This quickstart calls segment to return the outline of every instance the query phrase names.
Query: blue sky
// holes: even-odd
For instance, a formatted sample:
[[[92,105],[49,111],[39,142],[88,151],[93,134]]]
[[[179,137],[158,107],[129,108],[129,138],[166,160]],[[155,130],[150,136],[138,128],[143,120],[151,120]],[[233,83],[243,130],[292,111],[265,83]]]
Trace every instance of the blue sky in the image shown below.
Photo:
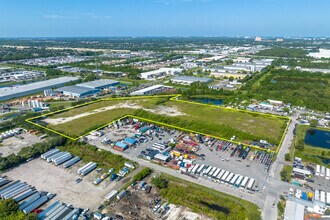
[[[0,0],[0,37],[68,37],[91,36],[330,36],[330,0],[325,0]]]

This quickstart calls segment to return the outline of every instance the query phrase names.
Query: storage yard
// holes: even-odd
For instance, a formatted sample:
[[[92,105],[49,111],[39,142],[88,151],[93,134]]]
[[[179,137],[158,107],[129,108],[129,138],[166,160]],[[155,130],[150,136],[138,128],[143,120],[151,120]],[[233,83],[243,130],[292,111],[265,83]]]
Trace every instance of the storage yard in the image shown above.
[[[145,160],[155,162],[183,173],[195,178],[199,178],[231,186],[237,189],[241,189],[246,192],[255,193],[263,189],[269,169],[273,159],[273,153],[268,153],[265,151],[251,149],[243,146],[239,146],[229,142],[214,139],[194,134],[189,134],[178,131],[156,126],[135,120],[128,119],[124,119],[107,128],[89,135],[85,138],[89,143],[97,146],[103,149],[118,151],[130,155],[131,158],[141,158]],[[252,172],[257,170],[259,172]]]
[[[48,163],[44,160],[39,158],[29,162],[23,166],[18,167],[3,174],[13,179],[18,179],[34,186],[38,189],[51,192],[57,194],[56,199],[72,205],[76,207],[96,209],[106,195],[117,182],[109,184],[103,183],[96,187],[92,182],[96,179],[97,173],[93,172],[84,177],[79,176],[76,172],[78,169],[84,165],[81,161],[74,165],[69,169],[65,169],[61,166],[57,166],[52,163]],[[76,178],[80,178],[84,179],[80,183],[76,183]]]
[[[6,137],[2,137],[2,139],[0,143],[0,156],[6,157],[7,156],[11,154],[15,154],[19,152],[22,148],[27,147],[39,142],[43,141],[37,136],[31,133],[27,132],[26,132],[21,129],[20,131],[16,133],[14,131],[13,135]]]

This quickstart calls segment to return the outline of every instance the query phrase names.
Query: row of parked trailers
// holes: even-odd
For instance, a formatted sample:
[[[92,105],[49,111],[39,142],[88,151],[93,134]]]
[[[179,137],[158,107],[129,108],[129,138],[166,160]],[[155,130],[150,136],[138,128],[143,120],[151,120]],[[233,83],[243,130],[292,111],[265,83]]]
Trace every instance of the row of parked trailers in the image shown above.
[[[80,157],[76,157],[68,152],[62,152],[58,149],[53,149],[41,155],[41,158],[45,160],[50,163],[53,162],[56,166],[63,164],[64,169],[65,168],[69,168],[70,167],[79,161],[80,161]]]
[[[319,190],[315,190],[314,195],[314,200],[317,201],[324,203],[329,206],[330,206],[330,192],[326,192]]]
[[[48,207],[45,210],[38,214],[38,219],[41,220],[69,220],[74,219],[74,216],[78,216],[78,215],[80,211],[78,208],[74,208],[70,206],[60,202],[61,201],[56,201]]]
[[[198,175],[210,178],[214,181],[221,183],[224,183],[232,185],[237,188],[245,188],[249,190],[252,190],[255,183],[255,180],[252,178],[238,174],[215,167],[205,165],[205,164],[199,165],[201,164],[194,164],[196,165],[192,165],[188,170],[188,174],[189,173],[193,175]]]
[[[19,203],[19,209],[23,211],[26,215],[39,207],[45,203],[55,195],[53,194],[45,194],[43,195],[40,193],[33,187],[24,182],[18,181],[20,180],[15,181],[11,181],[4,177],[0,177],[0,195],[1,199],[12,199]]]
[[[325,177],[326,180],[330,180],[330,169],[323,166],[317,165],[316,166],[316,170],[315,174],[316,176]]]

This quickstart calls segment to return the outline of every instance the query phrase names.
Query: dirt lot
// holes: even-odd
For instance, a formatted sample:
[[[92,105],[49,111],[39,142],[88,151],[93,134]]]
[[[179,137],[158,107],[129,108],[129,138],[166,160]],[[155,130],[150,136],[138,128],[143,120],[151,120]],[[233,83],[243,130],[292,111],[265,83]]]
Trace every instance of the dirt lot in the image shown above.
[[[105,195],[109,193],[114,187],[118,187],[117,185],[123,183],[117,182],[111,182],[107,180],[103,182],[98,186],[94,186],[93,182],[102,172],[99,175],[95,170],[91,173],[84,177],[77,176],[79,175],[75,171],[84,165],[81,161],[71,168],[65,169],[61,166],[56,166],[39,158],[20,166],[3,174],[4,175],[16,180],[20,180],[36,187],[37,190],[42,191],[46,191],[57,194],[54,200],[59,200],[68,204],[71,204],[76,207],[85,208],[89,208],[92,210],[96,210],[99,205],[103,200]],[[74,181],[78,178],[82,178],[84,180],[78,184]]]
[[[0,156],[6,157],[7,156],[14,153],[14,154],[18,153],[21,149],[21,148],[33,145],[34,144],[42,141],[36,136],[32,134],[28,133],[22,133],[22,134],[11,137],[3,140],[0,144],[2,145],[0,148]]]
[[[153,209],[156,206],[155,201],[156,199],[160,199],[158,204],[162,205],[162,206],[168,202],[161,198],[159,194],[157,189],[153,186],[149,194],[148,194],[143,190],[139,190],[138,187],[139,182],[134,186],[129,186],[127,189],[127,193],[125,197],[119,201],[115,199],[112,203],[103,210],[103,212],[108,212],[112,214],[123,216],[125,219],[132,220],[138,219],[141,220],[157,219],[172,220],[192,220],[201,219],[210,220],[207,216],[202,215],[192,212],[188,207],[177,206],[172,204],[168,204],[169,209],[166,211],[160,208],[158,212],[154,212]],[[143,181],[147,182],[147,185],[151,185],[151,177],[158,174],[153,173]]]

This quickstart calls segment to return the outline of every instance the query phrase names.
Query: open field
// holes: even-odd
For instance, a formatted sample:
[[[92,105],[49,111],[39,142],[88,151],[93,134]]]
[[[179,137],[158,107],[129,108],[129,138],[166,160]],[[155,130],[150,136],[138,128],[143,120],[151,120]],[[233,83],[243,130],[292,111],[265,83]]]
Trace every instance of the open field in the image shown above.
[[[302,150],[295,149],[294,155],[295,157],[299,157],[303,159],[303,161],[319,164],[327,167],[330,168],[330,150],[328,149],[311,146],[304,143],[304,149]],[[307,130],[311,128],[310,126],[306,125],[298,125],[296,129],[296,136],[293,143],[293,147],[297,145],[299,141],[304,140],[305,136]],[[321,128],[316,128],[319,129],[323,129]]]
[[[128,161],[128,160],[119,155],[111,153],[112,152],[102,150],[97,148],[97,147],[89,145],[80,145],[82,146],[74,145],[66,145],[68,146],[63,146],[59,148],[62,151],[67,151],[76,156],[78,156],[86,163],[92,161],[98,164],[98,167],[103,168],[106,170],[113,168],[117,171],[118,171],[123,167],[125,162]]]
[[[162,174],[169,182],[168,187],[160,190],[160,193],[162,197],[167,199],[170,203],[181,205],[190,208],[193,212],[202,213],[212,218],[217,219],[251,219],[255,220],[260,219],[260,213],[256,205],[241,199],[210,189],[206,187],[202,186],[189,182],[183,180],[170,175]]]
[[[184,128],[226,139],[230,139],[234,134],[237,138],[236,141],[266,140],[274,145],[278,145],[285,130],[287,119],[275,116],[231,109],[202,104],[183,101],[169,100],[169,97],[165,97],[144,98],[127,100],[109,100],[105,99],[51,114],[47,114],[44,120],[49,128],[67,135],[71,137],[77,137],[84,135],[93,130],[108,124],[112,121],[127,115],[137,116],[167,124]]]

